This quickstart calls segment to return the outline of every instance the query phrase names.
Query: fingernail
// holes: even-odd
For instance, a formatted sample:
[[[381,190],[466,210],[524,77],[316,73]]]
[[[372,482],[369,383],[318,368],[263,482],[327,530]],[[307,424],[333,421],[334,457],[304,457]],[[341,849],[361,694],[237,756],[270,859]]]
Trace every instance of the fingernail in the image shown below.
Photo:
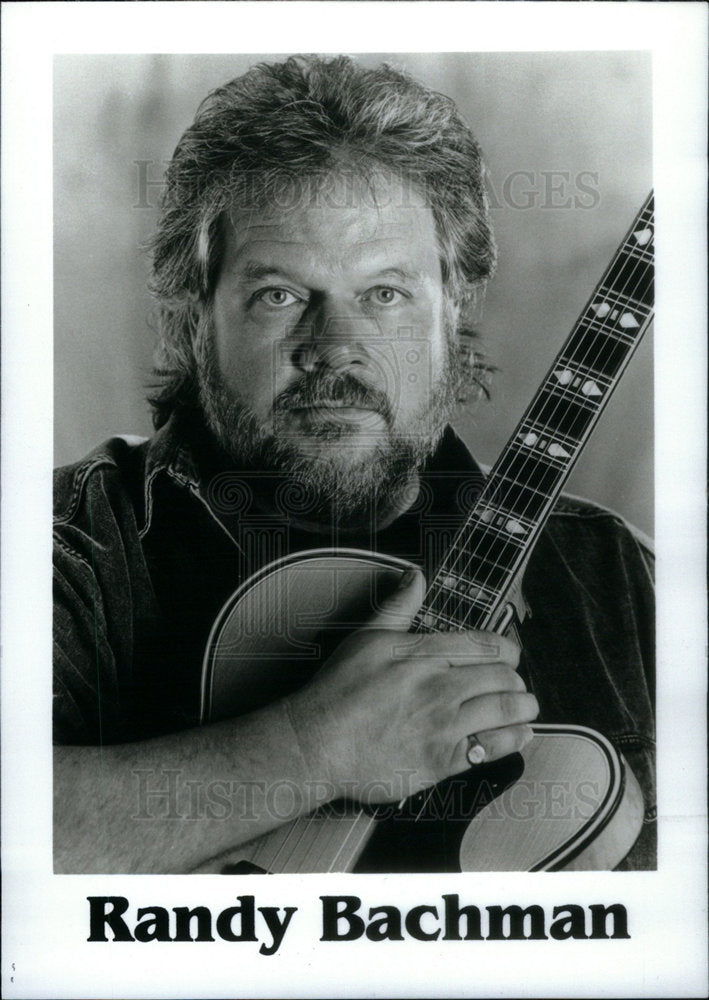
[[[415,579],[417,575],[417,571],[413,568],[405,571],[403,575],[400,580],[399,587],[402,589],[407,587],[412,584]]]

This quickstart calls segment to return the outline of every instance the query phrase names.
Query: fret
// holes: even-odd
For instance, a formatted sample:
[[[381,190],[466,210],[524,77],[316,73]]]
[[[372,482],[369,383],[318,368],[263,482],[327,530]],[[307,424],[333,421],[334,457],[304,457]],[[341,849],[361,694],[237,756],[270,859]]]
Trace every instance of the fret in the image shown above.
[[[570,393],[576,393],[579,397],[590,398],[599,395],[598,389],[605,391],[611,388],[614,383],[614,379],[606,373],[596,369],[587,363],[583,363],[575,359],[559,359],[559,363],[544,384],[555,388],[566,387]]]
[[[592,332],[598,335],[602,335],[630,347],[635,343],[637,338],[633,333],[622,328],[615,328],[604,319],[606,312],[611,313],[611,306],[605,302],[600,302],[589,307],[593,312],[586,312],[579,320],[577,327],[587,327]],[[596,309],[601,313],[600,317],[595,314]]]
[[[653,300],[654,284],[654,265],[652,261],[641,260],[622,251],[616,257],[601,281],[598,292],[602,294],[607,288],[611,295],[622,295],[646,305],[651,304]]]
[[[610,307],[609,311],[614,309],[625,311],[620,316],[620,325],[630,329],[640,326],[652,313],[652,305],[641,301],[623,291],[615,289],[609,289],[599,286],[598,293],[594,298],[594,303],[591,307],[596,308],[595,301],[599,295],[603,296],[602,307]],[[635,322],[624,322],[627,318],[628,313]],[[616,301],[609,301],[611,299]]]
[[[538,457],[517,452],[512,452],[503,456],[494,469],[494,476],[504,476],[523,483],[529,488],[541,493],[548,495],[555,485],[559,478],[559,470],[548,462],[540,461]]]
[[[504,500],[505,506],[510,507],[515,516],[536,520],[545,508],[550,495],[546,493],[520,483],[514,479],[503,475],[495,475],[494,491],[499,491]]]
[[[453,568],[458,575],[465,575],[473,591],[478,590],[485,592],[495,593],[498,586],[510,569],[517,561],[519,556],[525,549],[524,545],[513,543],[508,539],[501,539],[481,531],[476,539],[472,538],[473,531],[466,540],[465,548],[458,544],[456,548],[456,561]]]
[[[545,434],[550,435],[557,430],[561,433],[580,441],[593,420],[597,410],[587,399],[582,402],[575,399],[562,398],[556,393],[545,389],[532,406],[525,417],[545,429]]]
[[[475,569],[470,571],[470,579],[474,586],[486,587],[491,590],[497,591],[507,577],[511,567],[522,550],[518,548],[510,553],[510,558],[501,563],[475,552],[474,557]]]
[[[639,275],[637,282],[630,281],[626,284],[610,284],[603,282],[598,286],[597,295],[607,300],[612,298],[616,300],[615,305],[630,308],[634,311],[651,309],[654,293],[654,276],[646,276],[643,280]]]
[[[504,571],[516,561],[520,552],[524,551],[535,526],[534,520],[484,501],[483,508],[477,505],[472,515],[452,544],[447,558],[435,577],[434,585],[453,591],[473,600],[485,610],[496,595],[494,588],[500,571]],[[485,490],[490,492],[498,488],[504,491],[514,490],[515,483],[489,479]],[[483,566],[487,576],[474,575],[473,567]],[[493,516],[497,518],[498,524],[489,523]],[[489,515],[489,520],[482,520],[481,516]]]
[[[494,573],[509,567],[524,548],[524,542],[517,537],[508,534],[502,535],[490,532],[484,525],[475,525],[456,543],[456,553],[459,559],[464,559],[469,564],[480,565],[484,563],[486,567],[486,575],[466,574],[474,585],[481,583],[487,586],[494,586],[487,576],[488,570]]]
[[[562,447],[570,454],[578,448],[581,441],[561,432],[556,428],[551,431],[547,428],[529,419],[525,418],[520,425],[517,437],[518,441],[517,446],[521,448],[537,449],[550,448],[549,441]]]
[[[429,608],[427,607],[421,609],[414,619],[414,626],[419,624],[426,629],[438,631],[449,631],[453,628],[458,630],[462,627],[460,623],[441,614],[435,612]]]
[[[527,519],[515,517],[509,512],[504,519],[500,519],[500,523],[483,522],[479,527],[479,531],[493,538],[499,538],[516,547],[524,547],[524,538],[528,535],[531,528]],[[460,549],[464,552],[465,548]]]
[[[640,214],[632,230],[626,238],[625,243],[633,242],[633,244],[643,247],[652,243],[654,236],[654,228],[653,211],[651,208],[647,211]]]
[[[654,254],[651,250],[647,250],[637,245],[632,244],[629,242],[622,247],[623,252],[632,258],[650,263],[654,263]]]
[[[605,329],[597,322],[585,322],[576,326],[559,359],[560,364],[577,365],[579,357],[585,359],[584,364],[597,372],[601,370],[608,379],[614,378],[629,354],[634,341],[618,335],[611,331]]]
[[[482,605],[470,598],[453,592],[439,590],[426,605],[426,610],[431,610],[433,613],[460,623],[468,622],[472,614],[479,615],[484,614],[490,610],[490,605]]]
[[[649,225],[653,222],[654,214],[654,195],[651,191],[646,202],[646,203],[642,208],[631,230],[631,232],[635,231],[640,225]]]
[[[603,396],[603,392],[597,385],[595,390],[591,390],[583,394],[552,383],[547,383],[543,386],[542,391],[555,401],[557,406],[562,407],[572,403],[585,408],[592,413],[597,409],[596,402],[599,396]]]
[[[521,540],[535,527],[533,523],[524,518],[515,518],[509,513],[499,512],[495,515],[492,508],[488,507],[479,513],[478,520],[486,526],[483,530],[493,532],[500,536],[507,538],[522,545],[525,543]]]
[[[508,446],[510,456],[517,455],[533,462],[540,467],[548,467],[563,472],[573,457],[579,445],[578,441],[572,444],[566,435],[557,434],[554,430],[539,424],[531,423],[538,429],[528,431],[522,436],[519,442],[513,439]],[[511,533],[522,535],[527,532],[521,524],[516,527],[512,524]]]
[[[651,223],[651,219],[644,220],[640,219],[634,229],[626,238],[621,245],[618,252],[630,252],[652,256],[652,247],[654,239],[654,229]]]
[[[566,445],[561,444],[554,435],[543,430],[538,434],[531,432],[525,436],[522,447],[518,449],[519,453],[533,458],[537,461],[542,462],[563,472],[573,455],[573,451]],[[524,532],[518,529],[518,535]],[[515,447],[514,443],[511,448]]]
[[[605,376],[594,378],[579,375],[578,371],[574,371],[574,366],[565,366],[559,365],[547,378],[543,384],[542,389],[582,402],[592,402],[595,398],[604,394],[613,385],[613,380]]]
[[[654,241],[654,224],[652,216],[652,212],[640,215],[631,231],[626,237],[621,246],[623,248],[630,248],[639,252],[649,252],[648,248],[651,247]]]
[[[441,570],[434,580],[431,589],[442,588],[470,602],[483,609],[489,608],[497,595],[493,589],[473,583],[468,578],[449,570]]]
[[[553,397],[558,402],[564,402],[575,403],[590,409],[594,409],[594,399],[603,392],[595,391],[590,387],[584,392],[559,383],[558,380],[553,379],[553,372],[552,376],[547,378],[540,388],[540,399],[542,393]]]
[[[477,520],[491,526],[491,530],[504,530],[512,534],[526,534],[534,528],[534,522],[525,518],[513,517],[512,512],[499,505],[486,503],[485,492],[483,492],[482,499],[475,507],[473,515]]]
[[[433,596],[427,605],[433,607],[443,602],[443,610],[450,613],[449,605],[452,600],[456,607],[465,609],[467,607],[468,611],[477,610],[487,610],[490,606],[490,602],[482,603],[455,589],[441,585],[434,596]]]

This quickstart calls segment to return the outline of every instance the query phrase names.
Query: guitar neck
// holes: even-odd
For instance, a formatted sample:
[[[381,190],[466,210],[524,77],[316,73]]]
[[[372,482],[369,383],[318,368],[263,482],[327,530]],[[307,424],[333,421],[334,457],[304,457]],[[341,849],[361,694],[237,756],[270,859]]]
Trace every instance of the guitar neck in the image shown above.
[[[653,198],[650,194],[589,300],[577,322],[496,463],[479,498],[453,542],[433,580],[413,624],[412,631],[440,631],[455,628],[488,628],[494,625],[517,574],[525,562],[561,490],[641,338],[652,320],[654,273],[653,255],[654,233]]]

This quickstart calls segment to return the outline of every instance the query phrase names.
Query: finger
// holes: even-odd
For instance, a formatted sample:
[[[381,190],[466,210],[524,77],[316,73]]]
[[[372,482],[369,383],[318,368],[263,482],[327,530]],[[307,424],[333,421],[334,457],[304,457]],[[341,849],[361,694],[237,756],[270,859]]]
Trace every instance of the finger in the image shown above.
[[[408,629],[416,613],[423,603],[426,587],[425,578],[421,570],[413,566],[402,575],[397,588],[382,604],[380,608],[363,627],[404,630]]]
[[[526,692],[526,686],[523,680],[511,667],[497,664],[484,664],[471,669],[456,669],[452,670],[436,661],[421,660],[427,673],[419,682],[420,699],[448,707],[454,726],[465,728],[469,723],[471,708],[475,700],[487,695],[506,692],[517,693]]]
[[[540,709],[534,694],[527,692],[500,691],[483,694],[461,704],[455,722],[456,734],[459,739],[471,733],[477,734],[491,730],[532,722],[538,715]]]
[[[401,640],[401,652],[412,658],[418,656],[445,661],[451,667],[465,667],[485,663],[501,663],[516,669],[519,663],[520,650],[517,644],[506,637],[488,631],[470,630],[461,632],[414,634]]]
[[[485,752],[484,762],[490,762],[519,751],[530,742],[534,734],[531,726],[522,724],[476,733],[475,736]],[[467,734],[455,746],[452,763],[457,771],[467,770],[471,765],[467,755],[469,744]]]
[[[468,670],[459,669],[447,672],[447,678],[458,698],[458,702],[463,712],[468,713],[471,701],[484,695],[506,692],[522,693],[527,691],[525,682],[514,669],[506,665],[494,664],[484,664]]]

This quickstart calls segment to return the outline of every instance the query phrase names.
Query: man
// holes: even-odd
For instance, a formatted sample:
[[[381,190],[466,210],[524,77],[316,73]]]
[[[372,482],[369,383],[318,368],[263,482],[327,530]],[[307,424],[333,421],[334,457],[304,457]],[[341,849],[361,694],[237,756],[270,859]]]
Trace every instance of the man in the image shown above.
[[[653,865],[651,609],[646,552],[616,518],[586,504],[563,502],[537,546],[516,599],[523,660],[515,639],[469,630],[412,636],[407,630],[424,597],[424,575],[415,569],[300,689],[226,719],[198,727],[202,655],[214,620],[228,596],[262,566],[288,553],[333,546],[379,551],[431,572],[464,513],[460,500],[480,490],[484,477],[448,424],[459,400],[480,394],[486,370],[471,350],[471,325],[495,265],[479,149],[451,102],[390,69],[361,70],[348,60],[294,60],[257,67],[208,96],[174,153],[154,253],[153,288],[159,305],[160,353],[153,403],[157,433],[149,443],[112,439],[79,464],[59,471],[56,482],[55,659],[55,864],[59,871],[185,871],[302,814],[324,801],[393,802],[462,772],[478,760],[495,761],[525,746],[540,709],[544,720],[588,724],[616,742],[643,786],[648,824],[626,864],[639,868]],[[228,817],[199,796],[217,781],[228,791]]]

